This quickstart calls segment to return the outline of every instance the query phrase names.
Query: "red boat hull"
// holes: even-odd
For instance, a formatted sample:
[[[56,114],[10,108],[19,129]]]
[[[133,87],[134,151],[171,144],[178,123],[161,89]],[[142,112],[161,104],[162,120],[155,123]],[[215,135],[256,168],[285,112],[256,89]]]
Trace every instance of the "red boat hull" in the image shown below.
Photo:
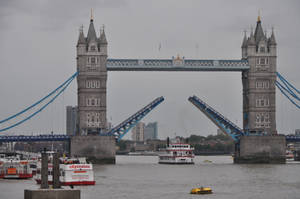
[[[72,182],[61,182],[61,185],[63,186],[78,185],[76,186],[81,185],[95,185],[95,181],[74,181]],[[35,179],[37,183],[37,184],[41,184],[41,180],[39,179]],[[48,181],[49,184],[52,184],[52,181]]]
[[[2,175],[4,174],[0,175],[0,178],[9,179],[26,179],[31,178],[34,176],[31,174],[23,174],[9,175]]]

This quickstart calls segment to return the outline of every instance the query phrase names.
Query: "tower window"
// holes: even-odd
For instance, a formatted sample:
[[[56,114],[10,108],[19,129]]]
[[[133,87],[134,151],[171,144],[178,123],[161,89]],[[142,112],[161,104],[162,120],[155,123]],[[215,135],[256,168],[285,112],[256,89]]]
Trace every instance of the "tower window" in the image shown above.
[[[270,62],[268,62],[268,58],[257,58],[256,60],[256,64],[259,65],[266,65]]]
[[[96,63],[96,58],[95,57],[91,57],[91,63],[94,64]]]
[[[269,87],[269,81],[267,80],[257,80],[256,83],[256,88],[259,89],[268,89]]]
[[[93,44],[90,49],[91,51],[95,51],[96,49],[96,48]]]
[[[90,81],[86,81],[86,88],[90,88]]]
[[[261,53],[265,53],[265,47],[263,45],[261,48],[260,46],[260,51]]]
[[[86,88],[100,88],[100,81],[98,80],[87,80],[86,83]]]
[[[266,96],[259,96],[256,100],[256,107],[268,107],[269,105],[269,98]]]
[[[87,101],[87,106],[100,106],[100,98],[96,97],[90,97],[92,98],[87,98],[86,103]]]
[[[256,114],[255,127],[258,128],[270,128],[270,117],[269,113],[258,113]]]

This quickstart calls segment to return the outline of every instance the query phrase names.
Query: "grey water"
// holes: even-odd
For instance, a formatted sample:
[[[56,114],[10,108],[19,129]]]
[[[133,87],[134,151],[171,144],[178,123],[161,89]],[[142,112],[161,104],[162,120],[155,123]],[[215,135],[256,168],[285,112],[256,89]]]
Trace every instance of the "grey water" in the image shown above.
[[[233,164],[233,159],[229,156],[196,156],[194,165],[163,165],[157,163],[158,159],[156,156],[116,156],[116,165],[94,165],[96,185],[75,187],[81,190],[81,199],[116,199],[120,198],[129,199],[153,199],[157,198],[168,199],[192,199],[196,198],[241,199],[293,199],[300,198],[300,162],[289,162],[285,164]],[[6,180],[0,179],[0,199],[8,199],[23,198],[24,189],[34,189],[38,188],[33,179],[27,180]],[[193,195],[189,194],[191,189],[200,186],[208,186],[212,188],[214,194],[208,195]]]

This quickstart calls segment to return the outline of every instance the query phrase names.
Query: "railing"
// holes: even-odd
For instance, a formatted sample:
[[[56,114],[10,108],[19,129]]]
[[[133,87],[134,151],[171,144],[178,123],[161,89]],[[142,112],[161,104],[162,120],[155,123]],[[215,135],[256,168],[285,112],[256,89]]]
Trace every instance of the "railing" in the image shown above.
[[[232,122],[217,111],[196,96],[191,96],[193,97],[189,97],[189,101],[193,104],[200,110],[211,120],[220,128],[227,134],[231,136],[235,141],[238,141],[240,136],[245,135],[245,134],[241,128],[240,128]]]
[[[107,70],[110,71],[242,71],[247,70],[250,68],[247,60],[199,60],[187,59],[181,58],[183,59],[177,58],[178,59],[172,58],[174,59],[107,59]]]
[[[108,133],[104,134],[105,135],[112,135],[116,137],[118,142],[131,128],[132,128],[144,117],[164,100],[164,98],[163,97],[159,97],[154,100],[149,104],[125,120],[115,127],[111,129]]]
[[[0,142],[28,142],[45,141],[68,141],[70,140],[70,136],[66,135],[59,135],[45,134],[47,135],[29,136],[24,135],[14,136],[0,136]]]

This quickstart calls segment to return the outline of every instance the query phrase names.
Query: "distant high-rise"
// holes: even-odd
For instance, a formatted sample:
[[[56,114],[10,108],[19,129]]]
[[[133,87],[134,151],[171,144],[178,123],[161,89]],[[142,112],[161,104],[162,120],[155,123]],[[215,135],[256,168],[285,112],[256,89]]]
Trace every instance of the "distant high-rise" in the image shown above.
[[[144,132],[145,124],[141,122],[139,122],[136,126],[132,128],[132,140],[135,141],[144,141]]]
[[[78,110],[77,106],[73,107],[71,106],[67,106],[66,109],[66,129],[67,135],[74,135],[76,134],[77,126],[77,114]]]
[[[144,133],[144,141],[153,139],[157,139],[157,132],[158,132],[157,128],[158,130],[157,126],[157,122],[152,122],[154,123],[149,123],[145,126]]]

